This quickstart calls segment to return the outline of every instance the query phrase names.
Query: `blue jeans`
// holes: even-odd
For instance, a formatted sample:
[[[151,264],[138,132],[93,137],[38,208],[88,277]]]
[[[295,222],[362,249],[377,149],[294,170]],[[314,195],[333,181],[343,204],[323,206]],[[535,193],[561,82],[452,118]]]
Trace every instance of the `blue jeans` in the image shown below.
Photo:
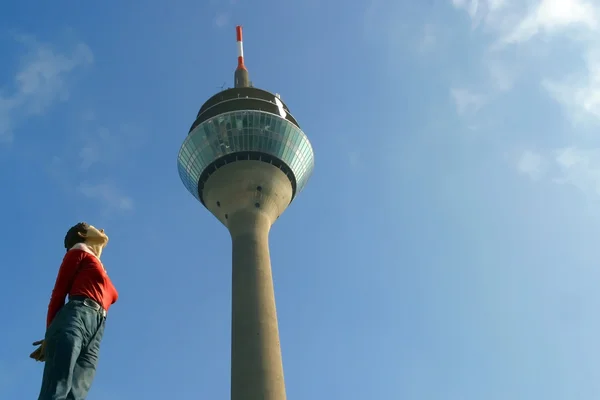
[[[105,318],[96,310],[89,306],[82,300],[75,300],[71,299],[58,313],[47,330],[45,337],[45,364],[41,389],[38,400],[85,400],[94,378],[99,356],[99,350],[105,326]]]

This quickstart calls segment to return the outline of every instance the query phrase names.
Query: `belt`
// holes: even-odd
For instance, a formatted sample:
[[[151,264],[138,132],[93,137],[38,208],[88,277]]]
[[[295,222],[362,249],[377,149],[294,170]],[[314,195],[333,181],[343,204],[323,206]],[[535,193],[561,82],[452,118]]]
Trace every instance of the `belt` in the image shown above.
[[[107,313],[107,311],[98,303],[96,301],[85,296],[69,296],[69,301],[73,300],[78,301],[82,301],[84,305],[88,306],[88,307],[92,308],[99,313],[104,317],[106,317]]]

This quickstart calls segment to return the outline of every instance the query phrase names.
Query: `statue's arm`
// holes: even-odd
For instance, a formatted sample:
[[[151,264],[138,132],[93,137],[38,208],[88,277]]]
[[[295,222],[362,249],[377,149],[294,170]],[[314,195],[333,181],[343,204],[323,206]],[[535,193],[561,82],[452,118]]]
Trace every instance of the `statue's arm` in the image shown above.
[[[85,252],[78,250],[71,250],[66,253],[59,269],[48,307],[47,319],[46,323],[48,327],[56,315],[63,306],[70,287],[80,264],[85,256]]]

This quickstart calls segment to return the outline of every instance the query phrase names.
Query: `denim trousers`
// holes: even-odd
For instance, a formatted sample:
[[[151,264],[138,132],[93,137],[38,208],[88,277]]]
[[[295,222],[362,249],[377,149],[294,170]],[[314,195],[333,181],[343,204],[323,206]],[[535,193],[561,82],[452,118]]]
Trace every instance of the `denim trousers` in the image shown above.
[[[41,389],[38,400],[84,400],[88,394],[94,378],[99,357],[99,351],[105,324],[105,317],[82,300],[76,300],[72,299],[60,310],[46,331],[45,340],[45,363]]]

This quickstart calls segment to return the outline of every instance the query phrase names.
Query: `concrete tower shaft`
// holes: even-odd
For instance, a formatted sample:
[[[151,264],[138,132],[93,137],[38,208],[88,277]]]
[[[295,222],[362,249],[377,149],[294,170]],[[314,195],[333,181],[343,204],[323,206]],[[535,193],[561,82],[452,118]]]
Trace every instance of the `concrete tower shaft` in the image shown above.
[[[232,322],[231,353],[231,400],[285,400],[286,396],[270,257],[268,239],[271,225],[287,207],[292,197],[292,187],[289,179],[279,168],[261,161],[247,160],[229,164],[219,169],[209,178],[204,187],[204,196],[208,209],[228,227],[232,242]]]

